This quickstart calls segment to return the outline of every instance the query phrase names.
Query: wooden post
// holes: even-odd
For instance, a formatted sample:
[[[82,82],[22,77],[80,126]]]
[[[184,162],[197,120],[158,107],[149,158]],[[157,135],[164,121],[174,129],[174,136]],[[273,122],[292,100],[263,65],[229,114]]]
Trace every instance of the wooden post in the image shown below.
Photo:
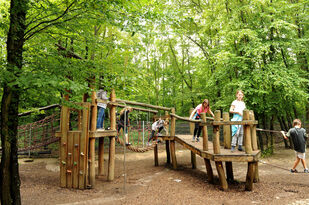
[[[256,124],[253,124],[251,127],[251,132],[252,146],[252,150],[254,151],[258,150],[257,140],[256,131]],[[254,111],[252,110],[250,110],[249,117],[249,119],[254,121],[255,120]]]
[[[98,166],[98,175],[102,176],[103,174],[104,176],[104,138],[102,137],[103,138],[99,138],[99,144],[98,163],[99,161]]]
[[[252,149],[251,136],[251,132],[250,125],[244,125],[244,136],[245,150],[246,154],[252,154]],[[249,109],[248,111],[247,109],[243,111],[243,120],[249,120]]]
[[[158,157],[158,145],[155,145],[154,150],[154,156],[155,166],[159,166]]]
[[[214,126],[213,127],[213,146],[214,154],[220,154],[220,134],[219,130],[221,128],[217,125],[216,125]],[[214,114],[215,116],[214,121],[220,121],[221,113],[221,111],[220,110],[216,110]]]
[[[166,145],[166,154],[167,162],[165,163],[170,164],[171,163],[170,158],[170,141],[168,140],[165,141]]]
[[[175,140],[171,140],[170,143],[171,154],[172,160],[173,169],[177,169],[176,153],[175,146]],[[176,118],[172,116],[171,119],[171,126],[170,135],[171,137],[175,137],[175,132],[176,122]],[[175,108],[172,108],[171,113],[174,114],[175,114]]]
[[[231,134],[230,125],[224,125],[223,128],[224,144],[224,148],[227,149],[231,149]],[[229,122],[229,114],[228,112],[224,112],[223,115],[223,121],[227,122],[228,120]]]
[[[191,159],[192,169],[196,169],[196,154],[195,153],[191,151]]]
[[[208,135],[207,126],[205,125],[204,124],[202,129],[203,143],[203,151],[208,151]],[[206,122],[206,113],[201,113],[202,120],[205,124]]]
[[[189,127],[190,125],[190,134],[193,135],[194,133],[194,123],[190,122]],[[192,113],[193,112],[194,108],[190,108],[189,115],[190,117]]]
[[[213,172],[210,160],[205,158],[204,157],[204,161],[206,168],[207,172],[208,182],[213,184],[214,182]]]
[[[169,164],[171,163],[170,160],[170,142],[169,140],[165,140],[166,152],[166,156],[167,162],[165,163]],[[166,135],[169,135],[169,124],[166,128]],[[168,111],[165,111],[165,116],[168,116],[169,115]]]
[[[90,167],[89,165],[90,170],[89,175],[89,182],[92,188],[96,187],[95,186],[95,138],[90,138],[89,146],[90,148],[89,153]],[[97,117],[97,111],[96,94],[93,84],[91,86],[92,91],[91,100],[92,102],[91,117],[90,131],[92,131],[92,132],[96,131]]]
[[[114,174],[115,156],[115,137],[110,137],[109,152],[108,170],[108,180],[110,181],[114,180]],[[111,130],[116,130],[116,108],[113,104],[110,109],[110,124]],[[115,102],[116,100],[115,90],[113,88],[110,95],[110,100],[111,102]]]
[[[61,118],[60,123],[61,121],[60,127],[61,131],[60,150],[60,186],[62,187],[66,187],[67,185],[66,179],[67,161],[67,142],[69,127],[69,111],[68,107],[63,105],[61,109]]]
[[[225,175],[223,166],[222,161],[217,161],[215,162],[217,170],[219,177],[220,183],[223,190],[227,190],[228,186],[227,181]],[[218,125],[214,125],[216,126],[213,126],[213,142],[214,154],[220,154],[220,128]],[[215,116],[214,121],[220,121],[221,113],[221,111],[220,110],[216,110],[214,114]]]
[[[169,125],[167,125],[166,130],[166,135],[169,135]],[[168,111],[165,111],[165,116],[168,116],[169,115]]]
[[[229,181],[234,181],[233,171],[232,162],[226,161],[225,163],[226,167],[227,179]]]
[[[255,183],[259,182],[259,174],[258,161],[256,162],[255,163],[254,177],[253,182]]]
[[[248,162],[248,169],[246,179],[245,190],[248,191],[252,191],[253,187],[254,172],[255,170],[255,162]]]
[[[87,164],[88,154],[87,150],[88,142],[87,144],[88,138],[88,128],[89,114],[90,104],[85,102],[84,104],[83,102],[82,119],[82,131],[80,139],[80,144],[79,169],[79,189],[84,189],[86,188]]]

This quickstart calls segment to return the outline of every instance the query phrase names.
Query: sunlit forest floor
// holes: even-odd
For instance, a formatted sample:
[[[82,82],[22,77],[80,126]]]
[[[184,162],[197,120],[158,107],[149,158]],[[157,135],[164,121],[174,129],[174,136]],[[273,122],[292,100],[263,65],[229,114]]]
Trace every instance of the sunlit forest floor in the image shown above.
[[[305,174],[301,165],[297,166],[300,173],[294,174],[288,172],[294,161],[294,151],[289,149],[284,149],[283,142],[277,146],[273,156],[266,158],[262,158],[259,167],[260,182],[254,184],[253,192],[244,191],[247,163],[233,163],[235,183],[229,183],[229,187],[228,191],[221,191],[214,164],[212,164],[216,181],[214,185],[207,182],[206,170],[203,159],[197,156],[197,169],[192,170],[190,160],[190,152],[177,146],[177,156],[178,170],[173,170],[167,167],[165,163],[166,158],[164,150],[165,145],[160,144],[159,162],[159,166],[155,168],[153,158],[153,152],[139,153],[126,152],[126,164],[123,163],[123,153],[122,149],[117,150],[115,172],[115,180],[107,183],[106,176],[97,177],[95,189],[79,190],[60,188],[59,183],[59,172],[58,159],[53,158],[49,159],[36,159],[32,162],[22,162],[25,160],[20,158],[20,168],[22,204],[26,205],[57,204],[175,204],[291,204],[309,204],[309,174]],[[124,184],[124,173],[127,173],[127,182]],[[107,156],[106,154],[105,166],[107,169]]]

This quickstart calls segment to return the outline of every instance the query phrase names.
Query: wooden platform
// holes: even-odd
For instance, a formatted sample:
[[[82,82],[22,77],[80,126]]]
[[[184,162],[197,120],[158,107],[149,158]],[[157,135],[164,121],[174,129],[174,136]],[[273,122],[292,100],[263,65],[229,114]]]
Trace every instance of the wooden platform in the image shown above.
[[[234,162],[244,162],[248,163],[248,167],[245,186],[245,190],[252,191],[254,183],[259,181],[258,166],[258,161],[261,154],[260,150],[252,151],[252,153],[247,155],[245,151],[240,151],[236,150],[232,153],[230,149],[224,149],[224,147],[220,146],[219,154],[215,154],[212,142],[208,141],[208,150],[203,152],[203,146],[202,137],[200,138],[200,142],[192,142],[192,135],[179,135],[175,136],[161,136],[160,138],[166,141],[167,160],[168,164],[170,160],[169,158],[170,154],[173,168],[176,169],[177,167],[176,151],[175,142],[180,144],[187,149],[191,150],[191,158],[192,168],[195,169],[196,167],[196,154],[203,158],[205,163],[208,181],[210,183],[214,183],[214,176],[212,168],[211,161],[214,161],[217,171],[220,183],[223,190],[228,190],[228,181],[234,181],[233,167],[232,164]],[[155,163],[157,167],[157,154],[155,151]],[[224,167],[223,162],[225,162],[225,170]]]
[[[178,135],[174,138],[176,142],[177,142],[194,153],[204,158],[214,161],[224,161],[245,162],[257,162],[261,154],[259,150],[255,151],[254,150],[252,154],[247,154],[243,151],[234,150],[236,151],[232,153],[230,149],[225,149],[221,146],[220,152],[222,153],[218,154],[214,154],[213,149],[213,145],[211,141],[208,141],[208,151],[203,151],[203,148],[202,139],[200,136],[200,142],[192,142],[192,135]]]

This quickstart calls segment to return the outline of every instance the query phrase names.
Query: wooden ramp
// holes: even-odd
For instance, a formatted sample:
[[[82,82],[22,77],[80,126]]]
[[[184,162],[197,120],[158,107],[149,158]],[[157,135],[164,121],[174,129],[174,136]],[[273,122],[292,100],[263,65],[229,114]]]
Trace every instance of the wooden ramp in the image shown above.
[[[161,136],[162,140],[165,140],[167,145],[169,145],[170,149],[167,146],[167,150],[168,164],[170,160],[168,156],[171,156],[172,165],[175,170],[177,167],[175,143],[176,142],[180,144],[187,149],[191,150],[191,158],[192,168],[195,169],[196,167],[196,154],[203,158],[205,163],[208,181],[210,183],[214,183],[214,179],[212,167],[210,162],[214,160],[216,167],[221,186],[223,190],[228,190],[228,181],[233,181],[234,179],[232,162],[248,162],[248,167],[245,186],[245,190],[250,191],[253,189],[253,183],[257,182],[259,181],[258,166],[258,161],[261,154],[260,150],[256,150],[249,154],[244,151],[240,151],[236,150],[232,153],[230,149],[226,149],[222,146],[220,146],[220,153],[215,154],[214,149],[213,142],[208,141],[208,150],[203,152],[203,139],[199,142],[192,142],[192,135],[177,135],[173,137],[171,136]],[[223,161],[225,164],[225,170],[224,168]]]
[[[243,151],[238,151],[237,149],[233,152],[232,153],[230,149],[225,149],[222,145],[220,151],[222,153],[218,154],[214,154],[213,143],[210,141],[208,141],[208,151],[203,151],[203,149],[202,138],[200,142],[192,142],[192,135],[177,135],[174,140],[186,148],[190,150],[195,154],[199,155],[200,157],[208,159],[214,161],[224,161],[245,162],[256,162],[260,156],[260,152],[259,150],[251,152],[253,153],[251,154],[247,154]]]

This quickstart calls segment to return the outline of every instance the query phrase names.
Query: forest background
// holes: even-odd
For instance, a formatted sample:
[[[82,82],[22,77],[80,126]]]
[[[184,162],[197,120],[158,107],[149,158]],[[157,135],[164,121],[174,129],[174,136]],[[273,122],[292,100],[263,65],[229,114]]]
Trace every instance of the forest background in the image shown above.
[[[212,110],[228,111],[237,89],[244,90],[247,108],[254,110],[260,128],[273,129],[276,123],[285,131],[289,128],[294,117],[305,121],[309,119],[309,72],[308,68],[309,48],[309,0],[239,0],[235,1],[221,0],[134,0],[130,1],[120,0],[0,0],[0,69],[1,125],[1,138],[3,149],[1,164],[1,175],[8,166],[14,176],[18,171],[18,166],[11,162],[16,162],[15,150],[17,137],[18,113],[53,104],[63,103],[62,95],[69,90],[70,99],[80,103],[83,93],[90,92],[88,85],[91,78],[96,77],[96,88],[115,89],[118,98],[175,108],[178,115],[189,116],[189,109],[199,104],[205,98],[209,99]],[[19,197],[12,188],[10,193],[4,193],[2,188],[1,198],[9,198],[16,203]],[[4,178],[0,178],[1,186],[5,187]],[[5,156],[11,156],[9,161],[5,160]]]

